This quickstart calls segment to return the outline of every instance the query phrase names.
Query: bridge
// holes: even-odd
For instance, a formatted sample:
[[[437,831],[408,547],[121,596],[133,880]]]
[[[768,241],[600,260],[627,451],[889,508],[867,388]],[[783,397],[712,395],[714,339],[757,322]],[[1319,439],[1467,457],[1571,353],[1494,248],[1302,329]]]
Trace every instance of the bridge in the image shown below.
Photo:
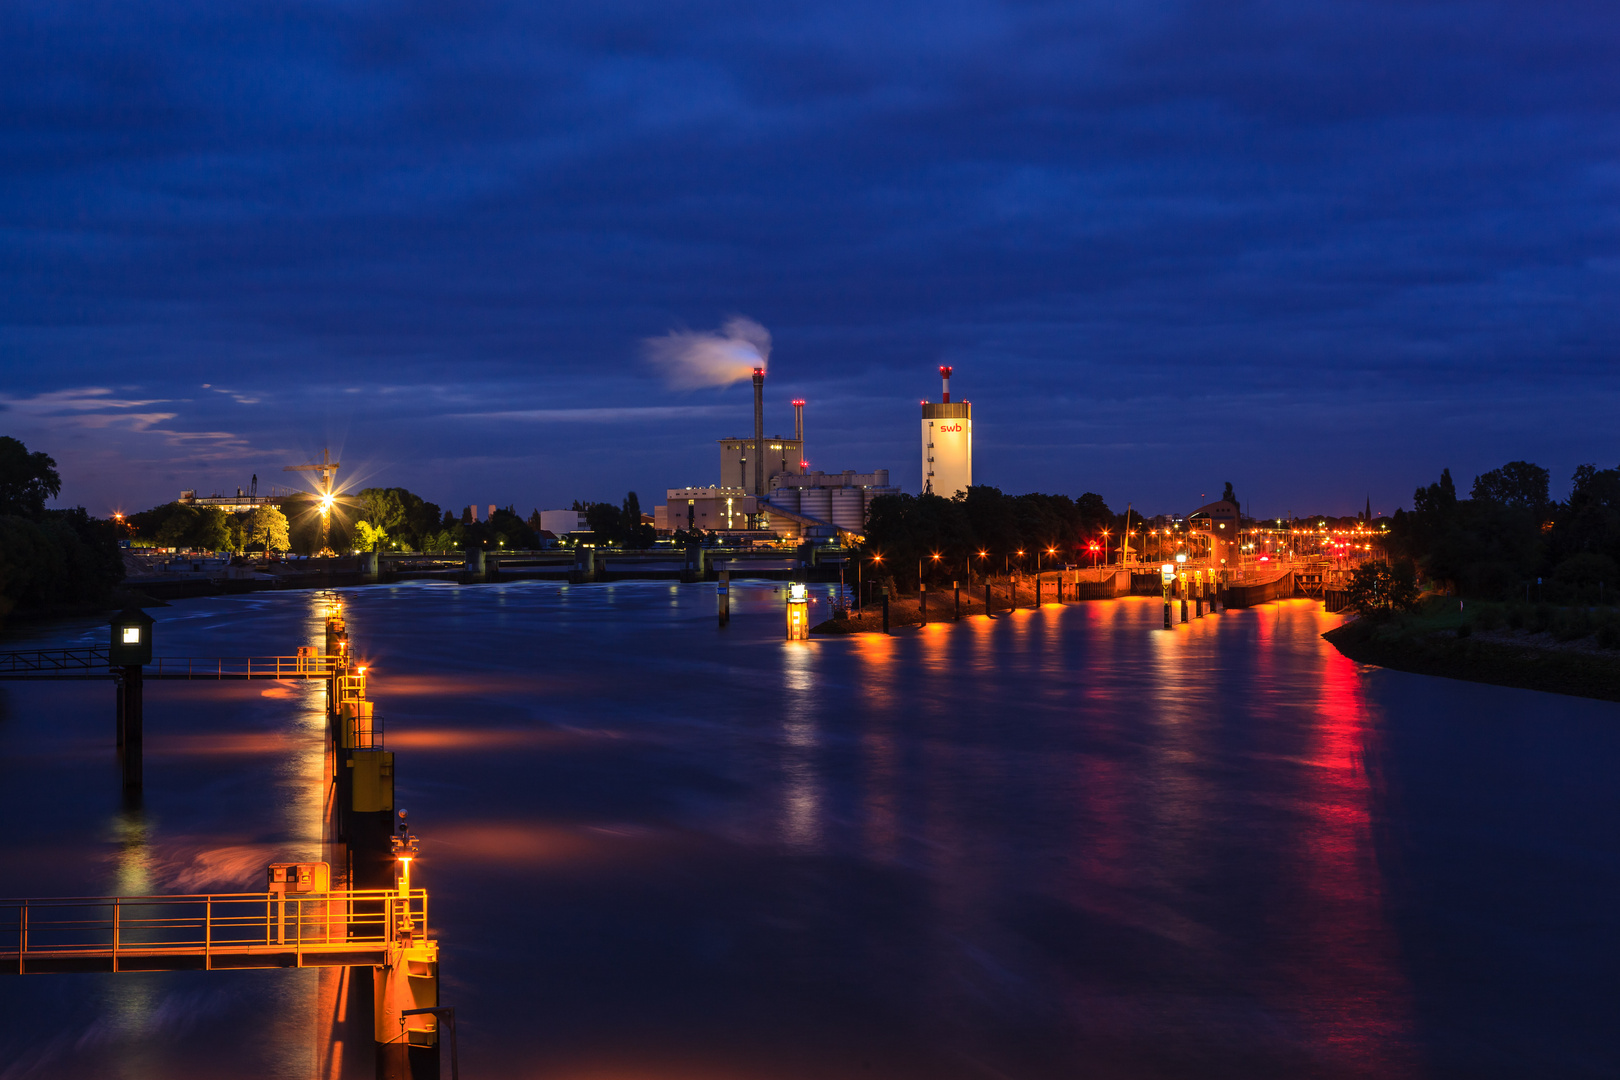
[[[295,968],[390,964],[389,950],[403,937],[427,937],[428,900],[425,890],[346,889],[320,894],[237,893],[84,898],[0,899],[0,970],[15,974]]]

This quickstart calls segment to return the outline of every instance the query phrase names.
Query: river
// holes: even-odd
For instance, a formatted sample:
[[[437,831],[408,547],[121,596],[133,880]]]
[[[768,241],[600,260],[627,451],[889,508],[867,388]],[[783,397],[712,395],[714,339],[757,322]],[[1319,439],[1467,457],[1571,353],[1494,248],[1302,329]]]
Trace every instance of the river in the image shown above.
[[[735,586],[731,626],[717,629],[712,586],[644,582],[580,586],[533,582],[475,586],[421,583],[343,591],[351,633],[397,760],[397,796],[423,840],[415,882],[429,889],[443,960],[442,1002],[457,1007],[466,1077],[695,1078],[1611,1077],[1618,1074],[1615,903],[1620,896],[1620,705],[1357,667],[1319,638],[1338,618],[1303,600],[1210,617],[1163,633],[1155,599],[1092,602],[878,635],[787,644],[775,585]],[[107,683],[0,684],[0,895],[97,895],[258,889],[267,862],[321,858],[322,684],[147,682],[146,792],[139,808],[121,802]],[[0,977],[0,1079],[362,1076],[320,1034],[331,987],[310,971]],[[152,611],[159,656],[277,655],[320,637],[322,596],[293,592],[188,601]],[[66,623],[4,647],[104,641],[105,625]]]

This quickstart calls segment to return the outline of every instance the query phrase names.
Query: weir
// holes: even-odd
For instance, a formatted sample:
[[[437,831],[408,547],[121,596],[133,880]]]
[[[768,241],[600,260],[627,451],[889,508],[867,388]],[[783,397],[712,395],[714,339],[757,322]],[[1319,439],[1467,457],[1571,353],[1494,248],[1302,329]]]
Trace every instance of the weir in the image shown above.
[[[303,968],[343,968],[351,1005],[370,1005],[378,1080],[424,1080],[438,1077],[440,1017],[453,1021],[454,1010],[440,1006],[438,992],[439,945],[429,932],[427,891],[411,886],[411,866],[418,853],[405,810],[394,807],[394,758],[383,746],[384,724],[366,697],[368,668],[354,661],[340,603],[334,602],[326,615],[324,648],[300,647],[293,657],[152,659],[152,619],[135,609],[113,620],[110,647],[0,653],[0,679],[110,679],[117,683],[118,738],[127,788],[140,786],[143,680],[323,679],[326,683],[325,863],[271,863],[264,892],[137,896],[0,899],[0,971],[17,974]]]

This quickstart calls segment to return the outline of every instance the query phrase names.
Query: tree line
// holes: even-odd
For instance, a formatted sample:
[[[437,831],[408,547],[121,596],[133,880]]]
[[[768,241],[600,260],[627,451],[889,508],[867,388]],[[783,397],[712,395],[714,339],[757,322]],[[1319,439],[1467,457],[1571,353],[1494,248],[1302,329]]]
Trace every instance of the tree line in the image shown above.
[[[443,553],[482,549],[532,550],[540,546],[541,518],[537,509],[525,519],[510,505],[497,509],[485,520],[473,521],[471,507],[454,514],[402,487],[373,487],[336,497],[327,525],[328,545],[334,551],[392,550]],[[240,513],[173,502],[131,515],[126,519],[132,535],[160,546],[241,553],[289,551],[310,556],[320,551],[320,500],[312,494],[293,496]],[[632,490],[621,503],[576,501],[572,508],[585,516],[592,543],[637,548],[651,547],[657,538],[654,528],[643,522],[638,496]]]
[[[1574,470],[1570,495],[1562,502],[1549,497],[1550,471],[1528,461],[1515,461],[1475,477],[1466,499],[1460,496],[1448,467],[1436,481],[1415,490],[1412,511],[1398,510],[1392,518],[1386,549],[1394,562],[1409,562],[1431,586],[1485,599],[1525,598],[1525,586],[1541,579],[1541,597],[1574,602],[1613,600],[1620,585],[1620,468],[1601,469],[1590,463]]]
[[[1099,494],[1088,492],[1078,497],[1033,493],[1011,496],[992,486],[975,485],[951,498],[930,494],[894,494],[875,497],[869,507],[864,543],[858,548],[861,559],[893,577],[898,588],[914,588],[920,579],[932,583],[1006,572],[1089,562],[1089,546],[1107,529],[1117,536],[1124,517],[1113,513]],[[1141,518],[1133,517],[1133,525],[1141,526]]]
[[[30,452],[21,441],[7,436],[0,437],[0,619],[14,610],[37,611],[52,607],[105,604],[125,574],[118,547],[119,527],[115,522],[92,518],[83,507],[49,510],[44,503],[59,494],[62,483],[53,458],[41,451]]]

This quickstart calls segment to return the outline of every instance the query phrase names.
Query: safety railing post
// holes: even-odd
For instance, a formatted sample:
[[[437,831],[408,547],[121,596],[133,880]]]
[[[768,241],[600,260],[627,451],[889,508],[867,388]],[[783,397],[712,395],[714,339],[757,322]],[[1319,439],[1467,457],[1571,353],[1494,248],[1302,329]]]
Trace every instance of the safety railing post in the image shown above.
[[[28,946],[28,906],[25,902],[20,905],[19,922],[19,938],[18,969],[19,975],[25,972],[25,956]]]
[[[205,897],[205,927],[204,938],[205,960],[205,970],[211,970],[212,910],[212,893]]]
[[[113,972],[118,972],[118,956],[120,932],[121,906],[119,898],[114,898],[113,903],[112,965]]]

